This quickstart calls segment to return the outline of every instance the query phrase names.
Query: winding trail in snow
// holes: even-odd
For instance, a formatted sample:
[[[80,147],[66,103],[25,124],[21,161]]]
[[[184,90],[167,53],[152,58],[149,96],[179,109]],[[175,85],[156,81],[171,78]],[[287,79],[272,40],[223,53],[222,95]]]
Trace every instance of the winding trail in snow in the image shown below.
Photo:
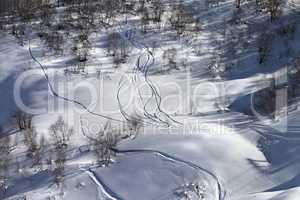
[[[151,96],[144,105],[144,116],[149,119],[156,124],[142,120],[138,119],[133,119],[139,121],[143,125],[147,124],[159,126],[161,125],[165,126],[165,125],[169,126],[169,122],[159,117],[160,114],[164,115],[168,119],[178,124],[183,125],[183,123],[179,122],[173,118],[168,114],[161,109],[161,97],[154,85],[149,78],[148,74],[150,67],[154,64],[155,60],[152,52],[145,45],[130,38],[126,35],[127,34],[123,35],[123,28],[119,23],[120,35],[132,44],[136,48],[140,49],[142,52],[137,59],[137,63],[136,67],[133,71],[141,71],[144,73],[144,77],[147,84],[151,90],[152,93]],[[58,94],[54,89],[49,79],[49,77],[46,71],[47,70],[37,59],[33,54],[31,47],[31,42],[29,38],[29,53],[34,62],[38,64],[43,73],[51,92],[53,96],[68,102],[72,103],[79,106],[85,110],[89,113],[95,116],[101,117],[112,121],[119,122],[125,124],[130,121],[130,117],[122,108],[120,101],[119,96],[117,97],[121,114],[125,119],[125,121],[98,113],[91,110],[85,105],[78,101]],[[150,114],[147,110],[147,106],[152,98],[154,98],[157,106],[155,114]],[[141,59],[145,52],[146,51],[147,60],[144,64],[142,68],[139,63]],[[119,94],[121,88],[118,88],[118,96]],[[139,95],[141,99],[141,95],[139,91]]]
[[[135,153],[152,153],[176,163],[176,162],[179,163],[186,165],[194,169],[204,173],[206,174],[216,181],[218,192],[218,199],[216,200],[225,200],[226,196],[226,191],[222,186],[218,177],[213,173],[207,169],[193,163],[194,162],[187,161],[172,155],[166,153],[161,151],[155,150],[135,149],[126,150],[122,150],[115,148],[111,148],[111,150],[118,154]]]
[[[97,174],[89,168],[90,169],[80,169],[83,171],[89,176],[92,180],[101,190],[105,196],[111,200],[121,200],[121,198],[117,195],[105,184],[104,183],[98,175],[97,177]]]
[[[135,76],[134,80],[136,80],[138,71],[143,72],[144,76],[144,79],[151,91],[151,97],[144,104],[144,116],[148,119],[155,122],[156,123],[161,123],[164,125],[170,126],[169,122],[159,117],[158,115],[162,114],[163,115],[168,119],[173,122],[180,125],[184,124],[180,122],[171,117],[171,116],[161,109],[161,101],[162,103],[161,97],[157,90],[157,89],[149,78],[149,70],[154,63],[155,63],[155,59],[152,52],[149,49],[146,45],[141,42],[137,41],[132,38],[127,36],[125,28],[123,28],[120,23],[118,26],[119,28],[119,33],[123,39],[128,41],[132,46],[140,50],[140,55],[138,56],[135,68],[133,70],[135,74]],[[147,106],[154,97],[156,104],[156,111],[153,115],[147,111]],[[128,119],[128,116],[122,108],[121,104],[119,100],[119,95],[118,99],[120,110],[124,111],[122,113],[122,115],[126,118],[124,119]],[[145,54],[147,59],[145,63],[141,65],[141,60],[142,56],[145,56]],[[143,102],[143,100],[140,91],[138,91],[141,102]],[[121,88],[121,86],[119,83],[120,88],[119,86],[118,96]],[[122,33],[125,32],[125,34]]]
[[[31,49],[30,40],[29,41],[29,52],[32,59],[36,62],[43,72],[45,78],[52,94],[54,96],[67,102],[73,103],[80,106],[81,107],[89,113],[93,115],[94,115],[114,121],[123,123],[127,123],[125,121],[110,117],[102,114],[96,113],[90,110],[87,106],[80,102],[73,99],[68,98],[64,96],[59,95],[54,89],[49,79],[49,77],[46,71],[46,69],[34,56]]]
[[[168,114],[164,112],[161,108],[161,97],[158,92],[154,85],[151,81],[148,76],[150,67],[154,64],[155,60],[152,52],[144,45],[140,43],[140,50],[143,51],[139,56],[137,62],[137,71],[142,71],[144,74],[144,78],[152,92],[151,98],[155,99],[157,107],[157,113],[151,114],[146,109],[147,105],[150,100],[148,100],[144,106],[145,115],[147,118],[155,121],[158,120],[166,124],[167,122],[162,119],[158,116],[159,113],[164,115],[170,120],[178,124],[182,125],[182,123],[175,120]],[[126,150],[110,149],[113,151],[120,154],[133,153],[153,153],[158,155],[171,161],[181,163],[200,171],[208,175],[216,181],[218,190],[218,200],[224,200],[226,196],[226,192],[222,186],[217,176],[208,170],[193,163],[176,157],[160,151],[150,150],[140,150],[138,149]],[[91,114],[97,116],[110,120],[123,123],[127,123],[127,118],[126,121],[117,119],[97,113],[93,112],[86,106],[82,103],[73,99],[68,98],[60,95],[55,91],[49,79],[46,69],[34,56],[32,52],[29,39],[29,52],[32,59],[36,62],[43,72],[45,78],[52,94],[56,97],[65,101],[78,105]],[[107,186],[106,186],[97,174],[90,169],[85,171],[89,176],[101,189],[108,198],[112,200],[122,200]],[[139,63],[143,55],[146,55],[147,59],[146,63],[141,67]],[[128,37],[125,38],[129,41]],[[135,43],[132,40],[131,43]]]
[[[64,96],[58,94],[54,89],[49,79],[49,77],[46,71],[46,69],[37,59],[33,54],[31,49],[30,40],[29,41],[29,53],[31,57],[38,65],[42,71],[45,79],[47,83],[53,96],[57,98],[67,102],[72,103],[79,106],[89,113],[95,116],[105,118],[105,119],[125,124],[129,121],[126,120],[126,121],[111,117],[98,113],[95,112],[89,109],[87,106],[80,102],[73,99],[68,98]],[[153,125],[153,123],[147,122],[142,122],[142,125],[145,126],[146,124],[151,125]],[[80,116],[81,118],[81,115]]]

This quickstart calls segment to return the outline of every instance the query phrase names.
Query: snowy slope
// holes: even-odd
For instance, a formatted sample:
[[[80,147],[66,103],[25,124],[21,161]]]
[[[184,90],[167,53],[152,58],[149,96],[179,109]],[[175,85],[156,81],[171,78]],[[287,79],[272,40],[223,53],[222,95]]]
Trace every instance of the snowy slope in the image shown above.
[[[126,25],[113,27],[92,36],[94,48],[85,74],[66,76],[64,72],[66,64],[72,63],[72,57],[68,55],[60,57],[45,57],[40,41],[34,33],[30,34],[31,39],[22,48],[14,38],[5,33],[0,33],[0,94],[1,98],[0,113],[0,124],[4,126],[6,134],[21,135],[13,126],[13,116],[17,108],[13,90],[21,74],[32,69],[35,74],[21,83],[21,96],[27,106],[38,109],[33,118],[34,126],[39,134],[48,137],[48,128],[56,119],[62,114],[66,122],[75,129],[75,135],[72,140],[72,149],[67,164],[66,178],[63,192],[59,190],[53,182],[52,172],[45,170],[35,173],[29,166],[23,171],[17,171],[18,159],[11,168],[11,180],[5,199],[21,199],[25,194],[27,199],[40,200],[62,195],[67,200],[95,199],[112,200],[180,200],[182,190],[190,189],[196,183],[200,185],[205,200],[299,200],[300,166],[299,153],[300,131],[299,127],[300,115],[297,105],[287,118],[288,124],[283,118],[276,121],[259,121],[252,115],[248,115],[240,110],[227,110],[229,105],[239,99],[269,86],[271,77],[285,65],[293,63],[300,52],[300,30],[299,15],[294,14],[288,15],[279,23],[272,24],[263,16],[256,13],[243,13],[245,22],[250,28],[246,31],[244,25],[239,26],[229,19],[236,14],[231,0],[205,11],[203,1],[184,1],[188,5],[192,5],[194,10],[198,11],[203,26],[196,38],[185,37],[178,40],[162,33],[142,35],[137,34],[131,46],[131,55],[127,63],[118,68],[113,67],[112,61],[104,55],[103,42],[106,32],[119,31],[125,33],[136,26],[133,19]],[[97,133],[99,127],[109,121],[116,127],[125,127],[126,115],[138,114],[143,117],[144,127],[135,139],[128,138],[120,142],[115,150],[116,156],[114,163],[106,168],[95,165],[92,152],[82,153],[77,149],[89,143],[81,128],[87,128],[90,135]],[[267,29],[268,37],[277,37],[279,28],[289,22],[297,24],[293,39],[273,40],[271,54],[274,59],[268,60],[263,66],[258,63],[257,45],[256,40]],[[186,58],[189,69],[174,70],[167,73],[157,73],[163,61],[161,57],[164,49],[175,47],[180,52],[177,58],[179,62]],[[209,76],[207,67],[222,47],[226,47],[220,59],[227,70],[222,73],[222,78]],[[21,165],[27,165],[23,146],[13,151],[14,156],[20,159]],[[155,86],[162,101],[159,108],[156,99],[151,93],[151,86]],[[144,73],[134,71],[138,60],[149,73],[146,77]],[[147,47],[154,41],[160,44],[152,56]],[[244,107],[242,98],[235,106],[239,108]],[[233,46],[240,47],[240,52],[231,52]],[[283,133],[278,131],[287,124],[287,130]],[[191,99],[190,94],[196,91],[196,99]],[[241,37],[241,43],[236,42],[235,37]],[[196,47],[200,52],[195,53],[191,46]],[[30,56],[29,47],[32,52],[36,61]],[[97,73],[100,69],[102,74],[100,80]],[[286,7],[285,12],[290,12],[290,8]],[[138,92],[144,94],[141,99]],[[39,63],[46,69],[44,72]],[[142,87],[137,92],[136,87]]]

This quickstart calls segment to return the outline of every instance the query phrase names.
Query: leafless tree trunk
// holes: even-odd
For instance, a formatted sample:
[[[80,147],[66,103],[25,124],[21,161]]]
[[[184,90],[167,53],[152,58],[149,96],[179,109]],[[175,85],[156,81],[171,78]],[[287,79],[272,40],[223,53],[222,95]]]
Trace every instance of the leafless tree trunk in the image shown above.
[[[130,134],[129,132],[130,136],[137,137],[142,128],[143,124],[143,121],[141,117],[137,115],[132,115],[134,116],[130,116],[129,121],[128,119],[127,124]]]
[[[118,66],[122,63],[126,63],[129,51],[129,47],[127,41],[125,41],[119,33],[113,33],[108,36],[108,53],[112,55],[113,57],[114,63]]]
[[[118,141],[118,138],[120,134],[118,130],[114,130],[111,126],[110,122],[107,122],[104,127],[104,129],[98,132],[96,138],[91,139],[90,142],[93,147],[97,160],[98,163],[101,163],[106,166],[110,164],[112,159],[114,155],[114,153],[112,150],[116,145]]]
[[[2,132],[0,129],[0,198],[2,199],[3,195],[4,196],[6,191],[8,187],[7,183],[9,175],[10,159],[10,154],[11,150],[10,145],[10,137],[8,136],[4,136],[3,138]]]
[[[73,129],[68,127],[68,126],[64,121],[62,117],[60,116],[56,122],[52,125],[50,126],[49,130],[53,144],[55,149],[54,153],[56,154],[52,157],[55,157],[55,167],[54,171],[55,181],[58,186],[62,186],[62,184],[64,180],[64,176],[66,159],[69,140],[74,133]]]
[[[61,147],[65,146],[66,148],[68,145],[68,143],[71,137],[74,133],[74,131],[73,129],[68,127],[68,126],[64,121],[62,117],[60,116],[56,122],[50,126],[49,130],[53,141],[55,146],[60,148]]]
[[[271,21],[274,21],[279,15],[281,11],[281,7],[282,1],[280,0],[267,0],[267,7],[268,11],[270,14]]]
[[[32,115],[24,112],[22,111],[17,111],[15,115],[16,123],[16,124],[20,130],[32,129],[30,128],[32,128]]]
[[[178,36],[182,35],[187,29],[187,27],[194,23],[194,21],[190,8],[186,6],[181,2],[180,4],[173,7],[172,13],[170,19],[169,18],[172,28],[174,28],[177,33]]]
[[[42,156],[43,147],[44,147],[42,143],[40,145],[37,141],[37,133],[34,127],[27,129],[24,131],[25,140],[25,144],[27,147],[27,155],[32,161],[32,166],[34,167],[43,165],[41,164],[42,160],[41,156]]]
[[[177,50],[174,48],[170,48],[172,49],[167,49],[163,54],[163,59],[167,62],[165,62],[163,71],[168,71],[174,69],[178,70],[179,69],[176,61],[177,54]]]
[[[262,64],[266,62],[271,52],[271,48],[273,36],[269,34],[263,34],[258,40],[258,46],[259,60],[259,64]]]
[[[236,0],[236,7],[239,8],[240,8],[241,0]]]

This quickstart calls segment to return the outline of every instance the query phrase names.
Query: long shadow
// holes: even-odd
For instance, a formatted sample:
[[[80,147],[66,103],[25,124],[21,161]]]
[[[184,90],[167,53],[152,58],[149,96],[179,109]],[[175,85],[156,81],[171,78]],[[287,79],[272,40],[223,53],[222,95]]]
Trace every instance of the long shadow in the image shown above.
[[[279,185],[269,189],[264,192],[272,192],[286,190],[293,188],[298,187],[300,186],[300,173],[298,174],[293,178]]]
[[[284,190],[300,186],[300,171],[299,167],[300,163],[300,125],[290,124],[288,122],[287,132],[283,133],[271,127],[263,125],[255,125],[252,129],[262,136],[259,138],[257,146],[265,156],[267,161],[269,165],[262,167],[258,161],[252,160],[248,162],[261,172],[267,176],[275,177],[277,185],[265,191],[267,192]],[[296,135],[294,131],[291,133],[289,128],[292,128],[293,130],[297,129]],[[286,178],[282,180],[280,177],[285,174],[287,174]],[[283,135],[283,139],[281,138]],[[293,176],[292,174],[296,174]]]
[[[0,83],[0,94],[1,98],[0,115],[0,124],[4,124],[8,122],[12,116],[14,109],[15,111],[16,105],[14,99],[13,92],[14,86],[13,88],[16,79],[15,75],[10,75],[2,81]]]
[[[246,20],[247,25],[247,29],[240,39],[233,42],[231,36],[226,40],[229,42],[222,47],[225,51],[224,56],[224,62],[228,69],[228,71],[224,74],[227,79],[237,79],[249,77],[260,73],[265,74],[272,73],[288,65],[292,65],[297,55],[299,55],[299,42],[300,30],[299,26],[295,25],[294,30],[290,32],[284,32],[287,27],[291,26],[298,21],[300,17],[298,13],[288,13],[285,15],[280,17],[272,23],[268,18],[266,20],[254,19],[256,18]],[[265,43],[269,46],[269,51],[265,61],[260,64],[258,48]],[[233,66],[230,65],[233,59],[233,54],[237,62]],[[233,32],[233,36],[239,33]],[[233,49],[235,50],[232,54]]]
[[[23,194],[30,191],[38,189],[44,187],[48,185],[54,181],[53,177],[49,171],[41,171],[41,172],[26,178],[18,178],[12,181],[10,186],[4,195],[6,199],[7,198],[20,194]]]
[[[209,64],[211,59],[214,63],[219,58],[219,65],[222,65],[226,70],[220,74],[226,79],[231,80],[245,78],[259,74],[265,74],[272,73],[285,66],[290,65],[294,62],[292,58],[296,58],[299,54],[300,34],[300,30],[299,26],[292,27],[300,18],[299,12],[289,12],[279,17],[271,23],[270,18],[267,14],[259,12],[255,9],[255,2],[244,3],[240,9],[236,9],[233,2],[229,4],[225,3],[206,10],[200,8],[200,3],[192,6],[196,10],[201,10],[197,15],[206,28],[203,30],[209,33],[208,44],[211,49],[207,49],[206,45],[203,46],[205,58],[201,58],[202,66],[195,67],[195,71],[199,70]],[[267,44],[269,49],[268,55],[263,63],[260,63],[259,52],[259,48],[262,42]],[[291,32],[286,31],[290,25]],[[265,37],[269,41],[264,40]]]

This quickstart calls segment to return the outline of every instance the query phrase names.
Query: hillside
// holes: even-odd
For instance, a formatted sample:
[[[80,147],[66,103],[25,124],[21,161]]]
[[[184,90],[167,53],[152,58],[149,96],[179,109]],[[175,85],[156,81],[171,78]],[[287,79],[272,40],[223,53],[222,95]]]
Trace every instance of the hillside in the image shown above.
[[[299,112],[300,80],[300,0],[258,0],[254,1],[210,0],[86,0],[47,1],[43,0],[2,1],[0,7],[0,200],[53,200],[57,199],[76,200],[86,199],[123,200],[296,200],[300,194],[300,164],[299,160],[300,144]]]

